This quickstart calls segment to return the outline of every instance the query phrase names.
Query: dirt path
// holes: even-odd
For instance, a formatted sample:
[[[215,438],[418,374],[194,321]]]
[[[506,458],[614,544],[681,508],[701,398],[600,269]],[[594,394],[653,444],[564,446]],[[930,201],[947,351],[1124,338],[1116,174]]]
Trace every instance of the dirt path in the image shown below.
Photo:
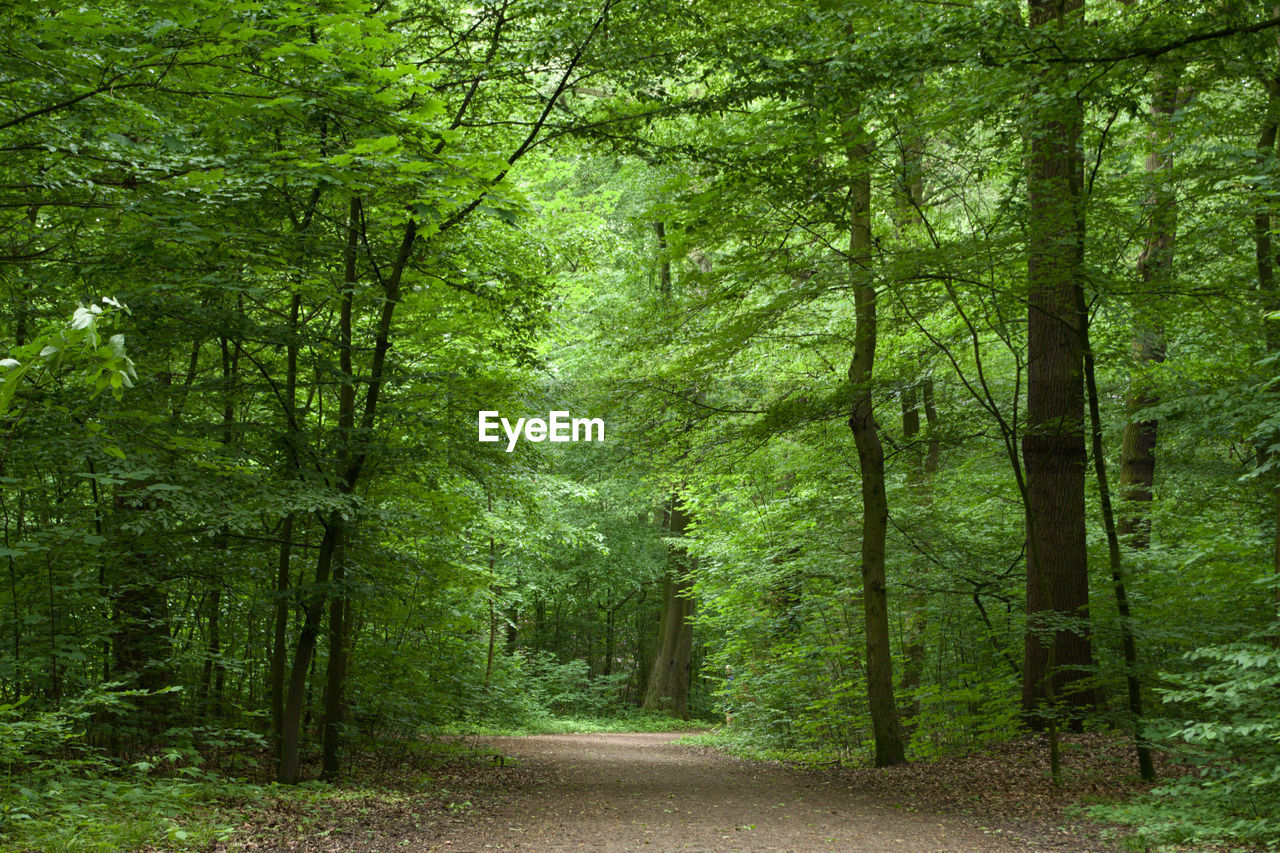
[[[848,783],[769,764],[739,760],[673,743],[676,734],[604,734],[498,738],[490,742],[521,768],[524,786],[498,791],[485,807],[440,829],[442,835],[425,849],[437,851],[539,850],[652,851],[846,851],[853,853],[1022,853],[1045,850],[1081,850],[1066,839],[1028,840],[959,817],[913,812],[907,803],[895,804],[853,790]]]

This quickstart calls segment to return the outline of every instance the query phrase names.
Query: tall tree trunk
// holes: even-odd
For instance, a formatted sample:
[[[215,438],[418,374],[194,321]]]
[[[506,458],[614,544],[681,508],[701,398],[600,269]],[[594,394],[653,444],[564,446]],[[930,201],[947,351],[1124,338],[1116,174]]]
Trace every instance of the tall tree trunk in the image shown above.
[[[324,521],[325,531],[317,558],[315,582],[307,603],[287,689],[283,719],[278,781],[292,784],[300,780],[299,750],[307,674],[314,652],[335,553],[346,537],[346,521],[340,511],[332,511]],[[339,409],[339,492],[345,496],[353,493],[367,456],[365,448],[353,446],[355,416],[354,405],[355,385],[351,362],[350,333],[353,313],[357,227],[362,221],[363,211],[359,197],[352,197],[350,206],[346,262],[347,282],[344,287],[341,323],[344,327],[340,358],[346,358],[343,374],[351,378],[340,388]],[[384,283],[385,293],[377,323],[373,352],[368,371],[368,388],[359,424],[360,434],[367,435],[374,426],[383,382],[394,314],[399,301],[400,284],[417,238],[417,223],[411,219],[405,227],[396,259]]]
[[[905,762],[905,739],[895,702],[890,641],[886,581],[886,544],[888,509],[884,471],[884,452],[874,415],[873,372],[877,335],[876,292],[872,272],[870,137],[854,117],[849,133],[848,160],[850,168],[850,272],[854,289],[855,312],[854,353],[847,373],[854,392],[854,405],[848,421],[858,451],[862,498],[861,552],[866,643],[866,665],[868,700],[875,742],[875,766],[882,767]]]
[[[216,694],[215,686],[218,680],[215,671],[219,674],[223,671],[221,641],[221,589],[216,579],[207,597],[207,630],[205,659],[199,696],[199,712],[204,719],[213,720],[220,716],[220,699]],[[219,554],[225,554],[226,550],[220,543],[216,549]]]
[[[921,381],[922,402],[926,419],[926,453],[924,463],[924,472],[927,477],[936,473],[939,469],[940,451],[939,420],[935,402],[935,391],[933,379],[927,377]]]
[[[274,595],[274,618],[269,676],[269,697],[271,712],[273,745],[279,760],[284,726],[285,684],[287,673],[287,639],[290,604],[291,566],[295,513],[289,510],[282,519]],[[286,332],[286,366],[285,387],[282,404],[285,428],[283,438],[288,466],[288,476],[299,478],[302,472],[302,450],[304,443],[297,405],[299,341],[299,325],[302,304],[301,279],[299,275],[294,282],[296,289],[290,301],[289,320]],[[324,189],[324,183],[318,183],[311,193],[301,218],[295,228],[304,252],[311,246],[310,229]],[[321,117],[322,153],[327,135],[327,120]]]
[[[119,486],[115,499],[117,548],[112,595],[115,613],[114,633],[112,639],[112,679],[130,680],[130,686],[145,691],[158,691],[171,685],[174,681],[168,598],[161,571],[162,557],[152,537],[146,533],[129,532],[145,525],[145,520],[139,525],[139,517],[157,509],[157,500],[146,493],[144,480]],[[157,734],[165,728],[176,709],[177,697],[173,692],[139,697],[134,703],[136,710],[126,721],[148,735]]]
[[[664,301],[671,297],[671,267],[668,252],[669,248],[666,237],[665,222],[656,220],[653,224],[656,235],[660,260],[659,267],[659,295]]]
[[[488,600],[489,632],[484,685],[487,689],[491,685],[497,646],[498,622],[498,609],[496,605],[496,600],[501,591],[495,579],[496,561],[496,539],[491,533],[488,539],[488,574],[490,581]],[[488,496],[488,509],[491,515],[493,510],[492,497],[491,492]]]
[[[1278,224],[1280,193],[1273,188],[1265,192],[1254,218],[1254,230],[1258,293],[1263,319],[1263,342],[1266,355],[1272,357],[1280,352],[1280,320],[1275,319],[1276,312],[1280,310],[1280,290],[1277,286],[1276,264],[1277,258],[1273,237]],[[1261,167],[1269,172],[1275,181],[1278,173],[1277,136],[1280,126],[1280,70],[1276,75],[1263,81],[1268,94],[1267,109],[1259,136],[1257,156]],[[1272,491],[1273,548],[1272,553],[1273,574],[1280,575],[1280,476],[1272,471],[1265,479]],[[1266,466],[1271,461],[1269,448],[1276,440],[1275,435],[1264,435],[1257,438],[1257,454],[1259,467]],[[1280,584],[1274,588],[1274,606],[1280,612]],[[1280,647],[1280,634],[1272,641]]]
[[[208,606],[206,655],[201,692],[200,712],[208,719],[220,718],[222,704],[221,687],[225,682],[225,665],[221,644],[221,616],[223,577],[215,573],[207,596]],[[229,453],[235,445],[235,396],[240,354],[240,342],[233,343],[224,335],[220,341],[223,389],[222,433],[221,440],[224,450]],[[225,526],[214,536],[214,549],[218,555],[218,570],[230,568],[230,530]],[[239,308],[243,309],[242,301]]]
[[[269,676],[269,693],[271,712],[273,742],[278,758],[284,718],[285,684],[287,657],[287,635],[289,606],[288,595],[291,574],[290,567],[294,518],[293,513],[288,513],[283,520],[280,529],[281,539],[275,588],[274,618]]]
[[[1041,707],[1048,698],[1046,680],[1054,679],[1052,694],[1074,709],[1072,726],[1080,727],[1083,713],[1095,705],[1094,689],[1078,683],[1092,673],[1092,654],[1088,618],[1088,570],[1085,531],[1085,446],[1081,332],[1083,320],[1077,309],[1076,290],[1083,272],[1084,217],[1081,155],[1078,150],[1083,114],[1067,71],[1059,65],[1042,73],[1032,119],[1028,173],[1028,364],[1027,427],[1021,444],[1026,471],[1028,538],[1036,543],[1029,551],[1026,591],[1027,627],[1024,654],[1022,707],[1031,725],[1039,730],[1045,723]],[[1030,0],[1032,26],[1061,26],[1083,10],[1083,0]]]
[[[927,656],[925,641],[928,623],[925,596],[920,592],[909,594],[902,641],[904,661],[901,683],[902,692],[910,695],[920,687]],[[911,450],[908,456],[908,480],[917,501],[927,501],[926,456],[916,445],[920,438],[921,427],[919,398],[923,389],[921,385],[912,384],[902,391],[902,417],[904,442]],[[920,713],[920,702],[916,697],[907,710],[916,715]]]
[[[677,547],[672,549],[671,568],[663,582],[663,601],[658,640],[642,703],[644,710],[660,710],[682,719],[688,719],[692,660],[692,627],[690,620],[694,612],[694,602],[689,571],[693,568],[683,550]],[[666,527],[669,537],[682,537],[688,524],[688,515],[678,494],[673,494],[669,502]]]
[[[913,500],[921,506],[932,502],[931,479],[937,468],[939,448],[936,426],[937,416],[932,378],[925,377],[903,388],[901,401],[903,438],[908,450],[908,482]],[[923,223],[924,188],[923,171],[924,142],[919,136],[908,132],[901,145],[900,172],[896,188],[897,204],[895,223],[904,252],[909,247],[913,229]],[[902,692],[910,695],[920,687],[927,656],[926,639],[928,624],[926,595],[917,591],[908,595],[902,645],[904,661],[901,683]],[[925,448],[920,448],[922,408],[926,419]],[[908,708],[917,717],[922,705],[915,697]]]
[[[1101,513],[1108,545],[1109,563],[1116,600],[1125,666],[1129,709],[1132,719],[1135,749],[1141,778],[1146,781],[1154,781],[1156,776],[1150,748],[1144,738],[1141,686],[1137,671],[1137,649],[1124,574],[1119,535],[1112,504],[1103,441],[1103,432],[1093,353],[1090,340],[1085,298],[1083,287],[1077,287],[1077,302],[1080,315],[1085,318],[1082,342],[1091,431],[1092,454],[1099,492]]]
[[[641,708],[648,710],[662,710],[684,720],[689,716],[688,703],[692,671],[692,626],[690,622],[695,608],[689,571],[692,567],[682,549],[674,548],[669,558],[669,570],[663,582],[663,598],[657,643],[643,694]],[[664,303],[671,300],[671,267],[664,222],[656,221],[654,225],[659,251],[659,296]],[[670,498],[663,525],[668,537],[682,537],[689,520],[678,490]]]
[[[1140,373],[1151,365],[1163,362],[1165,355],[1165,328],[1158,315],[1158,302],[1171,283],[1177,224],[1177,198],[1167,178],[1172,165],[1173,126],[1170,119],[1178,107],[1178,75],[1175,69],[1157,69],[1150,109],[1152,127],[1145,167],[1151,186],[1146,202],[1147,226],[1143,249],[1137,264],[1141,290],[1135,306],[1135,327],[1131,350],[1135,366]],[[1119,488],[1122,503],[1117,525],[1117,533],[1125,543],[1137,549],[1147,549],[1150,539],[1151,523],[1148,508],[1153,496],[1158,420],[1154,418],[1136,419],[1140,412],[1160,402],[1149,381],[1141,377],[1130,383],[1125,405],[1131,417],[1124,427],[1120,455]]]
[[[350,628],[350,597],[345,588],[346,553],[350,538],[348,533],[337,546],[332,577],[334,592],[329,605],[329,632],[328,645],[329,655],[326,668],[326,688],[324,698],[324,719],[322,737],[322,778],[332,779],[339,770],[340,729],[345,715],[345,703],[344,692],[348,658],[348,640]]]
[[[325,600],[324,590],[329,581],[335,551],[345,533],[345,522],[340,512],[334,511],[327,517],[318,555],[314,585],[308,599],[289,677],[282,719],[280,752],[276,780],[285,784],[295,784],[301,780],[300,757],[301,730],[309,668],[312,662]]]
[[[342,526],[342,535],[335,541],[330,604],[329,640],[322,734],[322,776],[332,778],[338,771],[339,727],[343,713],[343,700],[346,665],[346,618],[349,596],[345,583],[345,557],[349,529],[344,519]],[[354,293],[358,283],[357,256],[358,235],[362,211],[359,197],[353,197],[350,204],[347,243],[344,257],[345,279],[340,307],[339,328],[339,370],[341,378],[337,424],[337,445],[344,456],[353,453],[355,417],[355,376],[353,360]],[[339,489],[346,495],[354,489],[354,480],[344,480]]]

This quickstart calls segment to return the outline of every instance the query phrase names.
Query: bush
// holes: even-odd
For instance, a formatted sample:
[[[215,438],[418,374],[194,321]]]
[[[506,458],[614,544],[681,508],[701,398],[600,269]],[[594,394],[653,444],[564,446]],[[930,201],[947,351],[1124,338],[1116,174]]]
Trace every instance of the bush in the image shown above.
[[[587,661],[575,660],[561,663],[553,653],[538,651],[525,656],[523,666],[523,683],[534,699],[549,712],[560,715],[604,716],[621,709],[620,698],[629,676],[625,673],[591,677]]]
[[[1212,843],[1226,841],[1280,846],[1280,702],[1280,652],[1268,643],[1256,640],[1203,648],[1187,654],[1190,672],[1166,676],[1172,686],[1161,690],[1164,702],[1186,715],[1180,722],[1170,722],[1152,731],[1153,737],[1169,744],[1195,770],[1158,788],[1133,803],[1115,807],[1098,807],[1094,812],[1104,818],[1138,826],[1138,838],[1149,842]]]
[[[0,839],[23,850],[72,851],[117,851],[162,843],[182,847],[199,847],[229,836],[233,829],[198,816],[202,806],[227,797],[243,796],[250,786],[218,779],[199,766],[200,756],[189,743],[197,736],[207,741],[216,735],[210,730],[175,732],[181,743],[125,764],[114,762],[84,743],[84,731],[91,717],[104,711],[127,711],[133,698],[150,695],[141,691],[97,689],[72,700],[62,709],[34,710],[24,701],[0,706]],[[230,732],[217,735],[219,744],[230,738],[238,745],[246,741],[243,733]]]

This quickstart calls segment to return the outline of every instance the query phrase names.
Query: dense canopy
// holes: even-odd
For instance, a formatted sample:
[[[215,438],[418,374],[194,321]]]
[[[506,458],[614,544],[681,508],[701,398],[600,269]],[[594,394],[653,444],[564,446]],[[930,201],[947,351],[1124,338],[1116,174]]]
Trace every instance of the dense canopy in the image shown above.
[[[1131,751],[1133,776],[1162,785],[1097,814],[1140,827],[1146,843],[1280,844],[1280,396],[1280,18],[1271,3],[1168,0],[825,0],[812,4],[695,0],[114,0],[91,4],[10,0],[0,41],[0,627],[0,844],[50,851],[212,843],[235,833],[189,806],[319,777],[339,785],[356,756],[393,755],[436,734],[518,729],[649,712],[721,725],[709,741],[725,748],[882,767],[974,752],[1035,732],[1065,787],[1058,756],[1076,732],[1099,732]],[[138,814],[113,825],[102,812],[124,802]]]

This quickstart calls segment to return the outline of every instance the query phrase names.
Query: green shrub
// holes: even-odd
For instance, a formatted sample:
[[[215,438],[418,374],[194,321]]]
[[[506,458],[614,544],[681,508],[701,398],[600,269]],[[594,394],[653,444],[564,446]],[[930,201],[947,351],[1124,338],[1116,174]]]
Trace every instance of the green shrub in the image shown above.
[[[104,711],[128,711],[131,700],[148,693],[99,689],[75,698],[61,709],[36,710],[23,700],[0,707],[0,840],[18,849],[72,853],[134,849],[162,843],[171,847],[198,848],[229,836],[233,828],[213,822],[201,807],[229,797],[243,797],[254,788],[236,780],[223,780],[201,767],[201,756],[192,745],[196,740],[239,746],[253,739],[240,732],[216,732],[210,729],[173,731],[174,744],[124,764],[112,761],[84,742],[84,731],[91,717]]]
[[[1165,742],[1194,769],[1129,804],[1094,809],[1099,817],[1137,826],[1138,837],[1147,842],[1202,843],[1235,842],[1280,846],[1280,710],[1280,651],[1265,641],[1230,643],[1199,649],[1185,656],[1191,671],[1166,676],[1172,686],[1161,690],[1164,699],[1183,719],[1154,726],[1151,736]]]
[[[523,670],[523,684],[541,706],[557,715],[603,716],[620,709],[620,695],[629,677],[626,673],[592,677],[588,663],[580,659],[561,663],[553,653],[538,650],[524,657]]]

